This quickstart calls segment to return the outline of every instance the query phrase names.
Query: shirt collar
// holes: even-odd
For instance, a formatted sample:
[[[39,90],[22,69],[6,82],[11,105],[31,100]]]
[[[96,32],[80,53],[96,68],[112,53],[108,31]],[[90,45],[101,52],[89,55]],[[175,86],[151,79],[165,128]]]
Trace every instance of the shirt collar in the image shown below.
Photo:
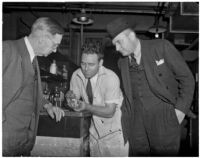
[[[98,76],[98,72],[96,75],[91,78],[90,79],[92,86],[93,88],[95,84],[96,85],[97,80]]]
[[[26,46],[28,50],[30,57],[31,62],[32,62],[35,56],[34,50],[33,49],[29,41],[27,36],[24,37],[24,38]]]
[[[99,76],[103,75],[107,72],[105,72],[105,67],[103,66],[102,65],[99,69],[98,73],[94,76],[91,78],[91,82],[96,83]],[[85,83],[87,83],[88,79],[85,78],[81,70],[81,68],[80,68],[77,74]]]
[[[135,52],[138,52],[135,54],[139,55],[137,56],[136,57],[134,53],[134,59],[135,57],[136,61],[140,61],[141,57],[141,46],[140,41],[135,50]],[[128,56],[130,63],[132,58],[131,54]]]
[[[141,47],[140,42],[139,42],[135,50],[136,53],[137,51],[137,55],[140,56],[141,54]],[[134,57],[137,58],[137,56]]]

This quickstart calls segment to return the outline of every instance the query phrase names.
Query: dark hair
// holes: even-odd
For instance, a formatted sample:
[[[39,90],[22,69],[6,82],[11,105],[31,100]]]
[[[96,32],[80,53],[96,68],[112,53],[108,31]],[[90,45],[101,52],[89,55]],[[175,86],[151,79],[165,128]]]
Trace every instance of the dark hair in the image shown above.
[[[55,20],[51,18],[47,17],[41,17],[37,19],[32,26],[31,31],[34,32],[37,30],[45,30],[53,35],[58,34],[64,35],[62,34],[64,34],[64,30],[62,26]]]
[[[104,55],[102,49],[101,44],[97,42],[88,42],[83,45],[81,51],[82,49],[82,54],[97,54],[98,58],[98,60],[99,60],[103,59]]]

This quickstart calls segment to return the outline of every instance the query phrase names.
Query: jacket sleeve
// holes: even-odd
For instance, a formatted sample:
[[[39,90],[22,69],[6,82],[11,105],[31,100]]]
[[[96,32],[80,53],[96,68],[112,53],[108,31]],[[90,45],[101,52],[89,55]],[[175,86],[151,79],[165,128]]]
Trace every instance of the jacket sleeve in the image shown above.
[[[180,53],[178,51],[169,41],[165,40],[164,41],[164,57],[166,61],[173,73],[175,77],[179,84],[178,89],[179,87],[179,95],[176,102],[175,107],[176,109],[180,110],[186,114],[188,113],[191,103],[193,99],[193,96],[195,84],[194,80],[193,75],[190,70]]]
[[[16,53],[13,53],[14,47],[9,41],[5,41],[7,42],[3,42],[2,59],[3,73],[2,77],[3,83],[2,82],[3,92],[3,98],[2,102],[3,108],[2,107],[3,113],[3,120],[5,120],[4,110],[5,112],[5,110],[9,105],[11,101],[15,100],[20,93],[20,87],[22,79],[23,78],[19,75],[16,76],[18,77],[13,77],[15,74],[20,74],[21,72],[21,67],[19,63],[20,59],[18,58],[17,57]],[[13,69],[16,68],[15,70]]]
[[[41,105],[43,105],[43,106],[47,104],[50,104],[51,102],[43,97],[42,98]]]
[[[3,72],[3,104],[2,102],[3,108],[2,107],[3,112],[2,110],[3,117],[2,115],[3,120],[2,121],[6,120],[5,119],[5,117],[4,112],[8,105],[9,100],[10,102],[9,96],[8,98],[6,94],[5,93],[5,89],[8,89],[6,88],[8,87],[5,88],[4,83],[4,75],[6,72],[6,70],[9,65],[11,57],[11,48],[8,42],[3,42],[3,46],[2,51],[3,54],[2,55],[3,59],[2,57]]]
[[[11,48],[8,42],[3,42],[3,51],[2,49],[3,54],[2,57],[3,57],[2,61],[3,65],[3,72],[5,72],[7,67],[8,67],[9,63],[10,63],[11,55]]]

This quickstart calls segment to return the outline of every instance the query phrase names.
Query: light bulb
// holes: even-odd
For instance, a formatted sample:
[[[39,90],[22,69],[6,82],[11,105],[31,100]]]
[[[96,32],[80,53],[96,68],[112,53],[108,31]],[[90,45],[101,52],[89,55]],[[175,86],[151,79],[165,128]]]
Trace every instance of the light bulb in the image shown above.
[[[80,16],[80,21],[87,21],[87,17],[83,17],[85,16],[81,17]]]
[[[157,33],[155,33],[155,38],[159,38],[159,34]]]

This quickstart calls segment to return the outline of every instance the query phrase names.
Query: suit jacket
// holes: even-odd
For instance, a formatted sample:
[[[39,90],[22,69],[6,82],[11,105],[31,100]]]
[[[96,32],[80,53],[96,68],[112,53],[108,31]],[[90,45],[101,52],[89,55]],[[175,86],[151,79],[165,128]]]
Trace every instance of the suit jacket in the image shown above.
[[[140,40],[141,46],[141,55],[142,53],[141,60],[142,60],[146,75],[150,88],[154,94],[162,100],[174,106],[175,108],[180,110],[186,114],[188,113],[193,98],[194,88],[194,81],[193,76],[187,65],[181,55],[173,45],[169,41],[165,40],[157,39],[159,40]],[[125,130],[132,126],[128,122],[130,123],[131,119],[133,119],[134,111],[134,104],[132,98],[132,94],[130,78],[129,71],[129,61],[128,57],[124,57],[119,60],[118,65],[121,72],[123,87],[124,96],[124,100],[122,108],[123,118],[126,121],[122,121],[126,124]]]
[[[12,145],[15,151],[20,152],[16,150],[21,150],[20,147],[25,149],[31,151],[34,144],[37,131],[38,122],[39,118],[39,112],[41,108],[41,105],[48,102],[43,99],[40,75],[38,63],[36,62],[38,79],[34,87],[37,90],[35,94],[35,98],[32,100],[26,96],[34,96],[34,94],[22,94],[23,90],[29,82],[33,80],[34,76],[34,71],[26,45],[24,39],[20,39],[13,41],[7,41],[3,42],[3,110],[2,108],[3,116],[3,140],[5,137],[5,141],[3,141],[4,147],[9,146],[9,140]],[[11,118],[16,116],[16,119]],[[12,120],[12,122],[9,121]]]

